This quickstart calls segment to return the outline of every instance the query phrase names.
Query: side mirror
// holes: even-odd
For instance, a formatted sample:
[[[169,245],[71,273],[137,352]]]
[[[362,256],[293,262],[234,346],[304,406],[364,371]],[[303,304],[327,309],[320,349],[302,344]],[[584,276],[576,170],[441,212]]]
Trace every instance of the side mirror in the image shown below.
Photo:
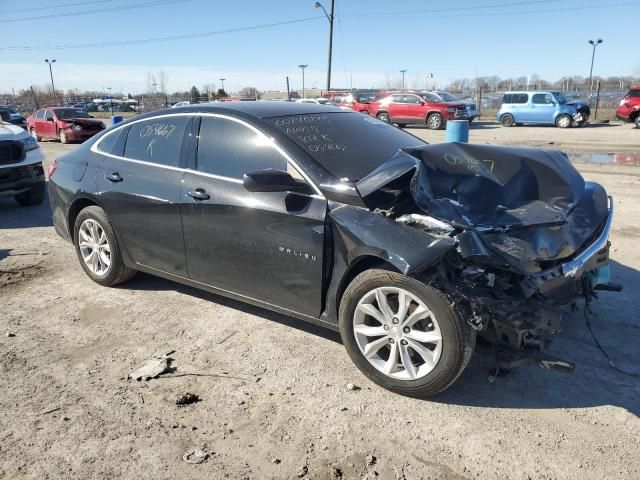
[[[427,103],[423,100],[422,100],[419,102],[421,106],[427,105],[425,104]]]
[[[282,170],[274,169],[265,169],[243,174],[243,185],[246,190],[253,192],[286,192],[309,193],[309,187],[306,182],[293,178],[289,173]]]
[[[54,122],[54,118],[47,118],[46,120],[50,122]]]

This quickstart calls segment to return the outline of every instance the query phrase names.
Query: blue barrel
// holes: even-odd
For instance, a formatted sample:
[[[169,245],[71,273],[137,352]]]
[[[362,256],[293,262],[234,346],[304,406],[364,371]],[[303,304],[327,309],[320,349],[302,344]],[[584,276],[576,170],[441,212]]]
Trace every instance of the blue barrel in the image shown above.
[[[111,117],[112,125],[114,125],[123,121],[123,116],[113,116]]]
[[[469,139],[469,124],[468,120],[449,120],[446,124],[446,131],[445,142],[449,143],[456,142],[464,143],[468,143]]]

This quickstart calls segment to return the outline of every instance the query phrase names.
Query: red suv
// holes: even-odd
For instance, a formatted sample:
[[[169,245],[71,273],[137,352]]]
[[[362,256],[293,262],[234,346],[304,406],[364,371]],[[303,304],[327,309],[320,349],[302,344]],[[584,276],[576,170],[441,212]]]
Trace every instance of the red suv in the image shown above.
[[[463,120],[468,118],[466,105],[462,102],[444,102],[438,96],[428,92],[396,92],[384,94],[369,105],[369,113],[383,121],[396,124],[400,127],[410,124],[426,125],[430,129],[437,130],[443,128],[448,120]]]
[[[105,124],[101,121],[93,118],[83,111],[74,108],[62,107],[55,108],[44,108],[37,111],[27,118],[27,127],[32,136],[39,141],[44,138],[55,139],[59,139],[61,143],[67,143],[73,141],[83,141],[91,137],[106,128]]]
[[[620,102],[620,104],[616,112],[616,118],[617,118],[626,122],[635,122],[637,127],[640,128],[640,86],[636,86],[631,88]]]

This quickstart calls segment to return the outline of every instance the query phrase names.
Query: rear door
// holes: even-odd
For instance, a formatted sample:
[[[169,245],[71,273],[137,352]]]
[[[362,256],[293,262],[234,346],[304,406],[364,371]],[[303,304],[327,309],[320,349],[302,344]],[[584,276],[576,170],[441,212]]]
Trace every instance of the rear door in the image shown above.
[[[126,141],[121,151],[114,155],[104,155],[98,175],[98,194],[105,209],[113,222],[120,240],[132,259],[138,264],[158,270],[186,277],[186,263],[180,211],[182,183],[188,148],[188,137],[194,117],[189,115],[179,114],[157,117],[127,125]]]
[[[530,95],[526,93],[514,93],[511,97],[511,103],[509,111],[513,116],[516,123],[520,123],[533,122],[532,112],[530,106],[529,99],[530,101]]]
[[[325,219],[327,204],[323,196],[313,193],[306,195],[283,192],[249,192],[242,185],[243,174],[266,168],[285,170],[299,178],[304,179],[297,169],[269,138],[250,125],[234,118],[218,115],[202,116],[197,149],[197,166],[186,173],[183,186],[183,222],[189,275],[192,280],[264,302],[277,305],[308,315],[319,316],[321,304]]]
[[[404,95],[400,94],[393,94],[387,106],[387,110],[391,118],[391,123],[405,123],[407,120],[407,106],[404,100]]]

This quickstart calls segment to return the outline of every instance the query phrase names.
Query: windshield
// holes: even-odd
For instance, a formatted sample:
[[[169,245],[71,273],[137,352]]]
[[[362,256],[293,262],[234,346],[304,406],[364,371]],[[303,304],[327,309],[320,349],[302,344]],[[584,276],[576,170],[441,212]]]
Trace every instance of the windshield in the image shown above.
[[[558,102],[560,104],[564,104],[568,103],[568,101],[564,94],[560,92],[553,92],[553,95]]]
[[[392,157],[401,148],[424,145],[423,141],[393,126],[369,116],[353,112],[332,112],[319,114],[297,115],[269,118],[264,120],[275,126],[308,153],[323,167],[338,179],[354,182],[362,178]]]
[[[437,95],[441,97],[445,102],[451,102],[458,101],[460,100],[456,97],[447,92],[438,92]]]
[[[77,109],[71,108],[65,108],[63,109],[55,109],[55,113],[58,118],[64,120],[64,119],[81,118],[92,118],[85,112]]]

